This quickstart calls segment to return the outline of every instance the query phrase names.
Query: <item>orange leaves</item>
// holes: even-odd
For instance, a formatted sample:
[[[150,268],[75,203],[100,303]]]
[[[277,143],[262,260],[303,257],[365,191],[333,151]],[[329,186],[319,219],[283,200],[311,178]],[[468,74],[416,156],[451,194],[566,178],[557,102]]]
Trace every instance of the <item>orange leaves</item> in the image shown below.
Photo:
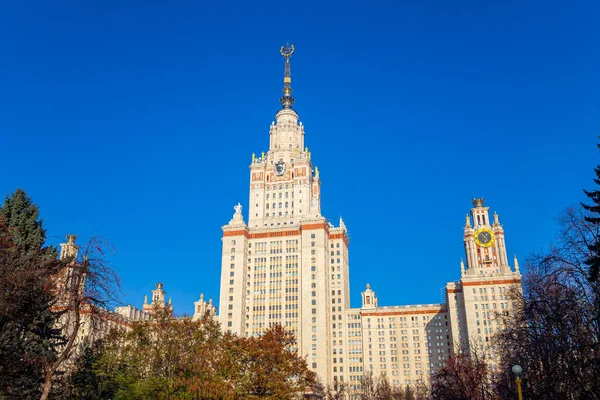
[[[221,332],[218,324],[209,317],[201,321],[194,321],[188,318],[174,319],[167,315],[157,315],[157,319],[137,325],[132,331],[115,334],[108,339],[102,359],[98,364],[100,371],[106,375],[116,374],[113,379],[124,384],[119,390],[123,393],[139,392],[140,398],[167,398],[220,399],[248,399],[268,397],[280,399],[290,399],[315,383],[315,375],[308,368],[305,361],[297,356],[294,336],[280,327],[270,329],[262,336],[254,338],[242,338]],[[154,382],[163,382],[159,386]]]

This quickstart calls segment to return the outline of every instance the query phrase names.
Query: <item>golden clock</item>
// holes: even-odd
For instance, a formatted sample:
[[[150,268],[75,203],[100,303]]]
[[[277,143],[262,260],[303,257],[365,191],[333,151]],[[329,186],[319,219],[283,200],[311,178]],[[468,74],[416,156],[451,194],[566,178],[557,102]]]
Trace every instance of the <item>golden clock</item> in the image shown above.
[[[489,247],[493,245],[495,239],[494,234],[490,229],[486,228],[481,228],[476,231],[474,236],[476,244],[481,247]]]

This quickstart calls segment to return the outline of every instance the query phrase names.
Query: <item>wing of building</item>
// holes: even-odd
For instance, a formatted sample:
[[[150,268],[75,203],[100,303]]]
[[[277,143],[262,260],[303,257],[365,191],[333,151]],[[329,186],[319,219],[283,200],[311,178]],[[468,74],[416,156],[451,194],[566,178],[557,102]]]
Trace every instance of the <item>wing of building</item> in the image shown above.
[[[350,309],[349,276],[349,239],[343,219],[335,226],[321,215],[320,174],[305,143],[305,130],[293,106],[290,64],[294,46],[285,46],[280,49],[285,61],[284,84],[281,107],[269,129],[269,149],[258,156],[253,154],[250,166],[249,201],[245,220],[240,203],[234,207],[233,217],[223,228],[219,321],[224,329],[242,336],[254,336],[275,325],[281,325],[296,334],[300,354],[307,357],[308,364],[324,382],[342,381],[356,389],[365,373],[384,374],[393,385],[412,384],[425,379],[461,343],[465,346],[476,344],[493,356],[490,339],[499,326],[494,313],[510,313],[510,306],[504,296],[510,285],[520,284],[520,274],[508,265],[503,231],[496,214],[492,223],[482,199],[475,199],[464,232],[467,264],[461,263],[461,280],[447,284],[447,302],[441,304],[382,307],[369,285],[362,294],[362,308]]]
[[[79,322],[73,355],[80,351],[79,345],[86,341],[92,342],[102,338],[114,329],[130,330],[136,322],[151,320],[158,310],[173,313],[171,298],[165,303],[165,292],[163,283],[156,283],[156,287],[152,292],[152,298],[150,304],[146,294],[141,311],[132,305],[118,306],[111,310],[88,304],[81,306]],[[61,248],[59,258],[65,262],[65,266],[53,279],[54,290],[58,297],[57,303],[53,306],[53,310],[62,312],[57,324],[57,328],[62,329],[65,334],[72,335],[75,331],[75,311],[66,299],[70,297],[73,292],[72,288],[77,287],[75,282],[81,262],[78,258],[80,246],[76,244],[77,236],[69,234],[65,243],[60,244]],[[213,317],[216,315],[216,308],[212,303],[212,299],[206,302],[202,293],[198,301],[194,301],[194,314],[190,317],[195,320],[201,319],[206,315]],[[84,295],[86,281],[84,276],[84,283],[81,289],[80,297]]]

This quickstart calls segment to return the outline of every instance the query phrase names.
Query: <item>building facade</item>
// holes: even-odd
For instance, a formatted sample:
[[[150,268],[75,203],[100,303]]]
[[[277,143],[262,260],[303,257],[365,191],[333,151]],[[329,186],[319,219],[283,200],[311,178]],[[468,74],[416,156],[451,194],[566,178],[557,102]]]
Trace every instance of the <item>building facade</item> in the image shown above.
[[[413,384],[425,379],[459,346],[477,346],[493,355],[490,339],[499,327],[495,312],[505,314],[511,311],[503,293],[512,285],[521,283],[515,258],[515,273],[508,264],[503,230],[495,213],[493,222],[489,220],[489,208],[484,206],[483,199],[475,199],[464,230],[464,239],[467,264],[461,263],[461,279],[447,284],[447,302],[441,304],[382,307],[369,284],[362,294],[362,308],[350,309],[349,276],[349,238],[342,218],[336,227],[321,215],[320,174],[304,141],[304,128],[293,108],[290,67],[294,46],[283,46],[280,51],[285,60],[284,85],[281,107],[269,129],[269,149],[257,156],[253,153],[250,168],[249,199],[246,223],[239,202],[229,223],[223,227],[219,322],[223,329],[242,336],[255,336],[275,325],[282,325],[296,335],[300,354],[306,358],[309,366],[327,384],[340,380],[352,389],[358,389],[362,377],[367,373],[386,376],[393,385]]]
[[[296,335],[301,354],[308,356],[308,365],[327,381],[333,368],[330,354],[330,340],[338,331],[331,327],[342,323],[344,313],[349,307],[348,238],[344,222],[340,219],[337,228],[321,215],[319,170],[312,164],[311,154],[304,142],[304,128],[292,106],[293,102],[290,71],[290,57],[294,50],[292,46],[282,48],[281,52],[285,59],[284,87],[281,102],[282,106],[269,130],[269,149],[259,157],[253,155],[250,170],[248,224],[243,219],[241,205],[234,206],[235,213],[229,223],[223,227],[222,265],[219,320],[224,328],[241,336],[259,335],[267,328],[280,324]]]
[[[165,292],[163,283],[156,283],[156,288],[152,292],[152,299],[150,303],[146,294],[141,310],[131,305],[118,306],[111,310],[88,305],[81,308],[74,355],[80,351],[79,345],[85,342],[93,342],[104,337],[112,330],[131,330],[135,323],[151,320],[155,315],[157,311],[164,311],[172,315],[172,303],[170,298],[165,304]],[[65,262],[65,267],[53,278],[56,292],[60,297],[52,310],[56,311],[67,311],[61,314],[57,327],[64,330],[66,334],[71,335],[76,324],[75,311],[69,311],[70,306],[67,301],[62,301],[61,296],[69,296],[69,288],[80,287],[80,291],[85,291],[85,277],[82,285],[77,284],[79,262],[78,258],[80,246],[76,244],[77,235],[67,235],[67,242],[59,244],[61,248],[59,258]],[[216,318],[216,308],[212,303],[212,299],[204,301],[204,295],[200,294],[200,299],[194,302],[194,314],[189,317],[185,316],[181,318],[201,319],[206,315],[212,318]]]

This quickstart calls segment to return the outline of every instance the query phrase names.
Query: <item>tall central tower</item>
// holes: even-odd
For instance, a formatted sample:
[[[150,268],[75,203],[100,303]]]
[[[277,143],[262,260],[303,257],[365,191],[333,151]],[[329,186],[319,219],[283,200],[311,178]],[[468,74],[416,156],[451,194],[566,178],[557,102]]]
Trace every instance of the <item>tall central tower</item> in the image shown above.
[[[307,357],[308,365],[327,383],[333,369],[330,354],[342,345],[343,310],[349,308],[348,237],[342,218],[336,228],[321,215],[321,183],[318,168],[313,167],[310,153],[304,142],[304,128],[293,108],[294,100],[292,96],[290,62],[295,50],[294,45],[285,45],[280,51],[285,63],[284,84],[281,107],[269,129],[269,149],[258,156],[252,153],[247,224],[244,218],[241,204],[237,205],[232,219],[223,228],[222,266],[219,320],[223,328],[242,336],[260,335],[265,329],[280,324],[297,336],[300,355]]]

